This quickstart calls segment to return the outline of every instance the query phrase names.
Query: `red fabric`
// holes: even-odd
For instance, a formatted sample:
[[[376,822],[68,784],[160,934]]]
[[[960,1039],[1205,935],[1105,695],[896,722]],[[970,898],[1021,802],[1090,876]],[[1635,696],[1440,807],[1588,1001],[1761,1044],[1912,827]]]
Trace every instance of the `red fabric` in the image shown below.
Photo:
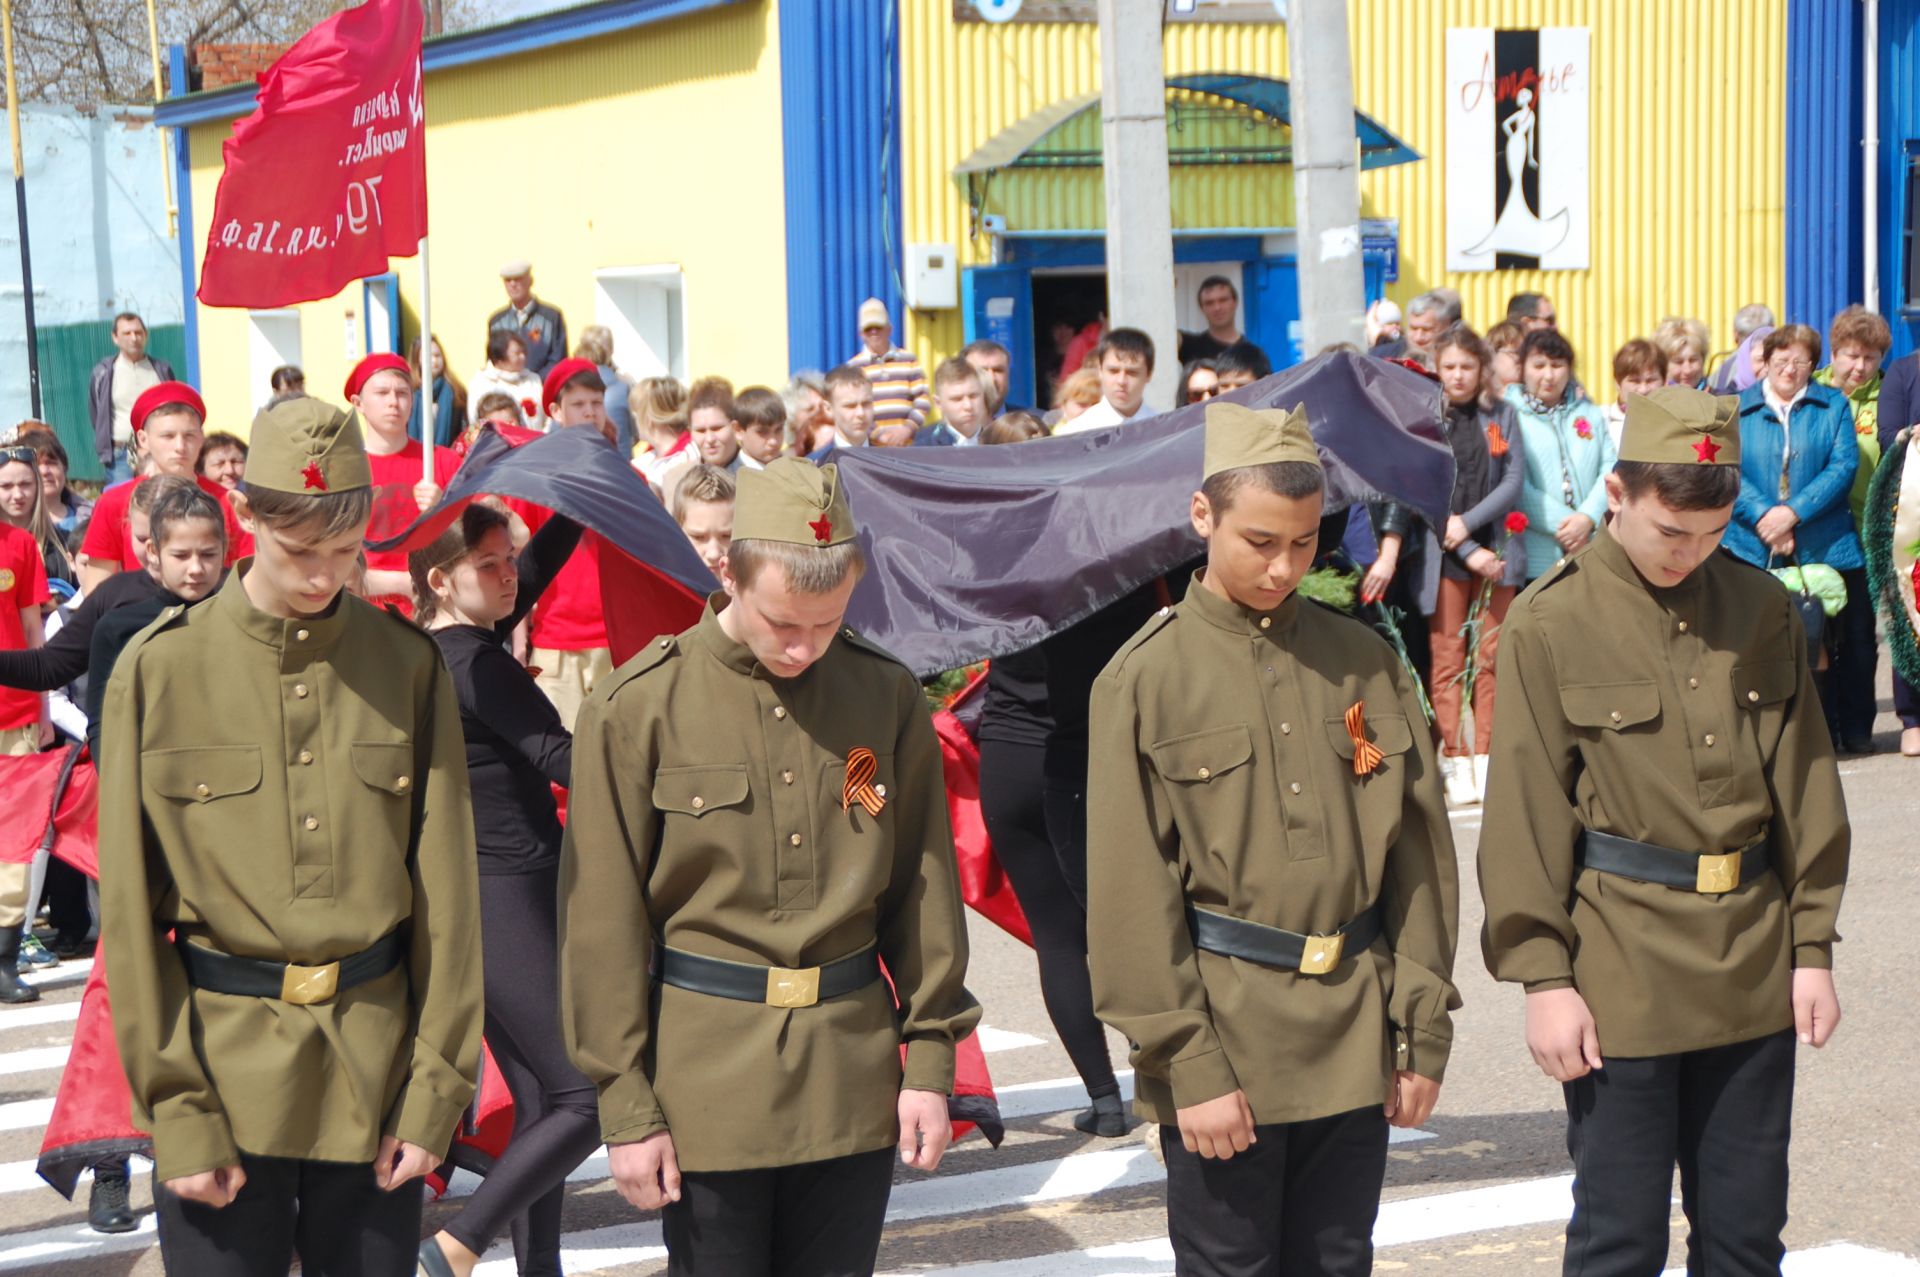
[[[96,503],[80,553],[94,563],[115,563],[118,570],[147,570],[133,543],[129,513],[133,490],[147,478],[143,476],[107,488]],[[253,552],[253,538],[243,531],[231,507],[228,490],[204,476],[195,476],[196,483],[221,504],[228,542],[226,564],[230,565]]]
[[[39,544],[31,534],[10,525],[0,524],[0,589],[0,650],[24,650],[27,645],[21,610],[46,603],[50,596]],[[24,727],[40,721],[42,700],[39,693],[0,687],[0,730]]]
[[[104,958],[96,958],[85,986],[69,1055],[62,1072],[54,1106],[40,1147],[41,1166],[60,1161],[62,1151],[75,1146],[97,1146],[111,1141],[121,1152],[151,1150],[150,1136],[132,1123],[130,1089],[121,1064],[114,1033]]]
[[[369,541],[395,536],[409,527],[421,512],[412,492],[423,476],[424,457],[421,442],[409,439],[405,447],[395,453],[380,455],[369,453],[368,459],[375,496],[373,514],[365,537]],[[445,488],[459,468],[462,459],[450,449],[436,447],[434,459],[435,482]],[[399,550],[367,552],[369,570],[407,571],[407,553]],[[412,599],[404,595],[386,595],[374,599],[375,604],[396,606],[405,615],[412,616]]]
[[[511,1138],[514,1120],[513,1102],[508,1087],[487,1043],[483,1040],[483,1057],[476,1101],[458,1128],[447,1160],[456,1166],[475,1168],[489,1165],[503,1153]],[[435,1170],[426,1179],[435,1200],[443,1196],[449,1184]]]
[[[1002,867],[995,858],[982,815],[979,790],[980,757],[977,743],[953,713],[945,709],[934,715],[934,726],[940,742],[947,797],[963,899],[968,906],[1028,946],[1033,944],[1030,927]]]
[[[43,842],[50,815],[56,827],[55,854],[91,878],[97,878],[97,773],[92,762],[80,761],[72,770],[64,789],[59,791],[58,812],[53,808],[67,752],[57,751],[0,759],[0,810],[10,813],[9,819],[0,822],[0,863],[28,863]]]
[[[351,401],[358,395],[368,379],[379,371],[392,370],[411,377],[412,369],[404,358],[392,352],[377,352],[363,357],[350,373],[343,387],[344,398]]]
[[[369,0],[317,24],[260,77],[259,106],[236,126],[223,147],[224,170],[217,189],[197,297],[210,306],[273,308],[330,297],[355,280],[388,272],[391,257],[413,256],[428,227],[421,61],[422,7],[411,0]]]
[[[686,589],[604,541],[598,569],[606,631],[606,645],[610,647],[612,661],[616,667],[660,637],[678,634],[698,623],[706,602]]]
[[[530,636],[532,647],[558,651],[586,651],[609,647],[607,607],[603,599],[601,557],[611,558],[620,553],[589,529],[532,612]]]
[[[149,388],[138,396],[130,411],[131,429],[136,432],[142,430],[148,416],[161,407],[173,405],[184,405],[191,408],[203,424],[207,415],[204,401],[192,386],[177,381],[163,381]]]
[[[1103,321],[1096,319],[1083,327],[1069,342],[1064,352],[1058,375],[1062,381],[1083,367],[1088,357],[1104,336],[1105,326]]]

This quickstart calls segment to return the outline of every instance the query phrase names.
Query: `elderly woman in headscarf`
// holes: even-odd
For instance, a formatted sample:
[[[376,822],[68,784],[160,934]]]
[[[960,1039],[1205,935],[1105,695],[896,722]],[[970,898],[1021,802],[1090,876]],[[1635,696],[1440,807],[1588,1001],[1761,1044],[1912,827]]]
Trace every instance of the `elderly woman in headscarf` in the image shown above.
[[[1769,325],[1754,329],[1716,371],[1711,379],[1713,393],[1725,395],[1740,395],[1760,381],[1765,374],[1765,360],[1762,351],[1766,338],[1774,332],[1774,326]]]

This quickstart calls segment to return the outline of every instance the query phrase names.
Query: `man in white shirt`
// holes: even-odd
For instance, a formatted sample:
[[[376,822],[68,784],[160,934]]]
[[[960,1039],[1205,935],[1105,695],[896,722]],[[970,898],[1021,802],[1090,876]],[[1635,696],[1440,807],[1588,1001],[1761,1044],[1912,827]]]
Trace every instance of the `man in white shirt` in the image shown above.
[[[966,357],[956,356],[943,361],[936,370],[933,381],[933,401],[940,415],[939,420],[923,429],[915,438],[914,446],[971,446],[978,443],[979,430],[992,418],[985,379]]]
[[[841,449],[868,446],[875,423],[874,390],[864,371],[849,364],[843,364],[827,372],[825,381],[834,436],[828,444],[810,454],[808,458],[818,464],[830,460],[834,452]]]
[[[1153,374],[1155,355],[1152,339],[1145,332],[1130,328],[1116,328],[1109,331],[1094,349],[1090,357],[1098,369],[1102,393],[1101,401],[1073,420],[1060,423],[1053,432],[1057,435],[1068,435],[1121,424],[1155,415],[1144,403],[1145,392]]]
[[[114,318],[111,333],[117,352],[96,364],[90,377],[89,404],[97,457],[108,470],[107,483],[111,485],[134,477],[128,452],[133,436],[130,413],[139,395],[162,382],[176,380],[171,364],[148,356],[148,329],[139,315],[125,311]]]

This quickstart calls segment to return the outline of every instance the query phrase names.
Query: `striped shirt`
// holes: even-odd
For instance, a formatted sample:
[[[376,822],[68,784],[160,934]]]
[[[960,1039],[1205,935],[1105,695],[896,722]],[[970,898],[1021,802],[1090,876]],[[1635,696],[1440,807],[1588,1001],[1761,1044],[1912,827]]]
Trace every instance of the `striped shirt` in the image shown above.
[[[866,349],[847,361],[848,365],[862,369],[873,385],[875,428],[895,423],[906,423],[917,431],[925,424],[932,408],[926,375],[918,360],[907,350],[896,348],[877,358]]]

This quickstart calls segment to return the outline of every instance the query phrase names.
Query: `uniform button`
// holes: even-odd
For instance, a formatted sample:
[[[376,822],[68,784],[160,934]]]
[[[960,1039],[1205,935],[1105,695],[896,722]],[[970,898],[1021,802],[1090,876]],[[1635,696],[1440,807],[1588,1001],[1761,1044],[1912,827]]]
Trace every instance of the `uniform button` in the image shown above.
[[[203,783],[196,786],[195,792],[197,797],[204,799],[209,798],[212,792],[210,788],[207,784]]]
[[[304,766],[313,764],[314,756],[310,751],[302,749],[297,756],[297,761]]]
[[[319,820],[315,817],[310,815],[305,818],[304,823],[306,830],[313,831],[319,829]]]
[[[802,843],[802,835],[795,833],[790,835],[789,841],[792,846],[799,847]]]
[[[1697,689],[1699,685],[1699,681],[1697,677],[1689,677],[1688,684],[1691,689]]]
[[[1688,623],[1684,621],[1678,622],[1678,630],[1682,633],[1687,633],[1689,629]]]
[[[773,711],[773,714],[776,719],[784,720],[787,716],[787,712],[785,708],[781,706],[776,706]]]
[[[1283,735],[1291,734],[1291,726],[1289,722],[1282,722],[1280,725],[1280,729]]]
[[[793,785],[795,777],[791,770],[783,770],[781,773],[781,778],[784,784],[789,785]]]
[[[294,687],[294,693],[297,698],[304,699],[309,696],[309,688],[303,683],[297,683]]]
[[[1714,746],[1716,739],[1714,735],[1710,733],[1704,736],[1704,744],[1708,747]]]
[[[697,811],[704,808],[704,801],[700,796],[696,796],[691,799],[691,806]]]
[[[1211,772],[1209,768],[1202,767],[1197,771],[1198,778],[1204,781],[1210,779]]]
[[[1291,793],[1297,795],[1302,792],[1302,785],[1298,782],[1292,782],[1289,787]]]
[[[1164,606],[1157,610],[1156,616],[1163,617],[1168,615],[1170,611],[1169,607]]]
[[[1610,717],[1611,721],[1618,723],[1622,721],[1622,715],[1620,711],[1615,710],[1610,712]]]
[[[877,795],[884,799],[887,795],[887,787],[883,784],[876,784],[874,787]]]
[[[1271,618],[1263,617],[1259,623],[1261,630],[1268,630],[1271,626]]]
[[[296,641],[303,642],[307,641],[310,636],[308,629],[303,628],[296,630],[295,635]]]
[[[403,775],[396,778],[395,785],[396,790],[404,793],[411,787],[411,779],[407,776]]]
[[[660,648],[664,650],[669,648],[671,645],[671,639],[662,639],[659,644]]]
[[[1757,703],[1760,698],[1759,693],[1755,690],[1750,690],[1747,694],[1747,698],[1750,703]]]

